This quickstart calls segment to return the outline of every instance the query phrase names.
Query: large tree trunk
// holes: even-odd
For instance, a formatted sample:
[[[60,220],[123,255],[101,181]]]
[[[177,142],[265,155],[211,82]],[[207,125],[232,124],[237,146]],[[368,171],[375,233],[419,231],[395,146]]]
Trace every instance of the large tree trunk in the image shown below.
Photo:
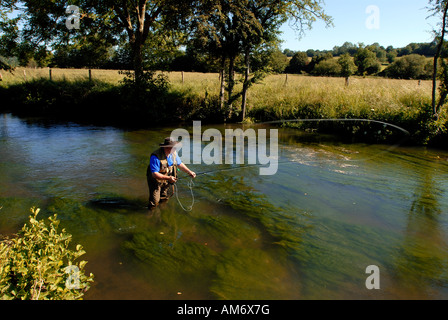
[[[134,61],[135,81],[138,87],[143,81],[144,70],[143,69],[143,46],[145,42],[147,37],[147,33],[149,30],[149,25],[145,31],[146,5],[146,1],[139,0],[136,7],[137,11],[137,26],[135,34],[134,53],[133,57]]]
[[[135,79],[135,83],[137,86],[141,85],[143,78],[143,72],[144,74],[143,67],[143,58],[142,53],[143,45],[138,43],[135,43],[133,50],[133,63]]]
[[[221,110],[223,110],[225,106],[225,57],[223,56],[221,61],[220,80],[220,91],[219,95],[220,101],[220,106]]]
[[[245,55],[245,67],[246,65],[244,84],[243,82],[242,101],[242,106],[241,121],[245,120],[246,109],[247,103],[247,93],[249,86],[250,66],[250,54],[249,50],[246,50]]]
[[[143,60],[143,48],[149,34],[151,27],[159,16],[160,16],[164,7],[163,1],[155,10],[152,10],[149,14],[147,11],[147,0],[142,0],[134,1],[131,3],[126,0],[121,0],[121,6],[117,6],[115,9],[118,18],[127,32],[132,51],[132,64],[135,74],[135,82],[138,86],[142,83],[144,75]],[[133,12],[136,11],[135,19],[131,18],[131,12]]]
[[[448,8],[448,1],[445,5],[444,12],[443,16],[442,29],[441,35],[439,43],[437,47],[436,53],[434,57],[434,70],[433,75],[432,96],[432,100],[433,116],[436,120],[438,117],[439,108],[436,103],[437,81],[438,64],[438,60],[440,56],[443,46],[445,33],[446,31],[446,23]]]
[[[229,120],[232,116],[233,112],[233,90],[235,82],[234,79],[234,68],[235,58],[236,57],[232,56],[229,58],[229,62],[228,89],[228,116]]]

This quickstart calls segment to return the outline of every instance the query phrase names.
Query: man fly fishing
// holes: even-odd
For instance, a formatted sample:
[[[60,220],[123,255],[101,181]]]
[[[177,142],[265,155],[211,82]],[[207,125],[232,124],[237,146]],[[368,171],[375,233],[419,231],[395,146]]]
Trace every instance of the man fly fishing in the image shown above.
[[[170,138],[166,138],[164,143],[160,144],[160,148],[155,151],[151,154],[150,161],[147,171],[147,179],[149,190],[149,200],[148,209],[152,210],[158,206],[161,201],[166,201],[173,195],[173,187],[177,180],[177,168],[188,174],[192,178],[196,178],[196,173],[190,170],[181,160],[176,151],[176,146],[179,142],[175,141]]]

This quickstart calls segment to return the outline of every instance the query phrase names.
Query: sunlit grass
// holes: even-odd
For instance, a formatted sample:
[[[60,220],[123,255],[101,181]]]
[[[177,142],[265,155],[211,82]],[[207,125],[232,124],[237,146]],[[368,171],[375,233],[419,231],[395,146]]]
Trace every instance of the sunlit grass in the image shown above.
[[[51,71],[51,80],[61,80],[76,81],[89,79],[89,69],[75,69],[45,68],[25,68],[17,67],[12,73],[3,71],[2,73],[3,77],[3,85],[10,85],[43,78],[50,79],[50,69]],[[91,72],[92,79],[95,79],[107,82],[118,83],[123,77],[118,70],[102,70],[92,69]]]
[[[253,88],[249,95],[249,108],[273,112],[279,119],[286,113],[292,114],[305,106],[313,109],[316,116],[320,118],[333,118],[345,115],[350,117],[359,116],[364,117],[370,114],[404,112],[411,112],[424,104],[430,103],[431,95],[431,81],[397,80],[378,78],[352,78],[349,87],[345,86],[345,79],[339,78],[331,78],[296,76],[289,75],[286,83],[286,75],[277,75],[266,78],[264,82]]]
[[[390,119],[391,115],[398,116],[402,119],[410,118],[424,106],[430,104],[432,83],[428,81],[387,79],[376,77],[352,77],[347,88],[344,78],[317,77],[297,75],[286,75],[270,75],[251,87],[248,94],[248,106],[247,117],[259,120],[267,120],[291,118],[351,118]],[[220,81],[218,73],[162,72],[169,80],[172,90],[192,99],[197,108],[201,109],[201,101],[218,101]],[[50,79],[50,68],[17,68],[13,73],[3,72],[2,87],[42,78]],[[51,69],[52,80],[79,81],[89,80],[89,69]],[[91,75],[92,79],[115,85],[125,76],[117,70],[103,70],[91,69]],[[235,92],[241,88],[242,75],[236,75],[236,85]],[[234,107],[238,109],[239,101]]]
[[[284,110],[305,105],[317,105],[324,109],[331,108],[341,109],[356,108],[376,111],[397,109],[427,102],[431,97],[431,81],[401,80],[378,78],[370,78],[352,77],[349,88],[345,86],[345,79],[341,78],[315,77],[294,75],[270,75],[250,89],[248,98],[249,108],[276,108]],[[217,96],[219,92],[219,75],[215,73],[204,74],[200,73],[164,72],[170,81],[172,88],[184,92],[190,91],[200,96],[209,95]],[[17,68],[13,73],[3,72],[3,78],[2,85],[7,86],[13,84],[40,78],[50,78],[50,68]],[[53,80],[64,80],[75,81],[89,79],[89,69],[65,69],[51,68],[51,76]],[[91,78],[102,81],[117,84],[124,76],[117,70],[103,70],[91,69]],[[237,87],[242,86],[238,82]],[[332,110],[327,110],[330,114]]]

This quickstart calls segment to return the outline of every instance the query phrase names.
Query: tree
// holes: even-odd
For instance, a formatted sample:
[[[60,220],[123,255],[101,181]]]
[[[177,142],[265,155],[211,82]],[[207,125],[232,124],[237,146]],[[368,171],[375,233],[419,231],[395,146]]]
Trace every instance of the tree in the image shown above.
[[[275,73],[283,73],[286,69],[289,63],[288,57],[283,53],[279,50],[278,49],[273,51],[273,52],[269,54],[269,66],[271,70]]]
[[[355,64],[358,68],[358,73],[361,75],[369,75],[374,74],[379,72],[381,67],[374,52],[373,52],[367,48],[363,47],[360,47],[354,57],[354,62]]]
[[[332,53],[328,52],[318,52],[320,53],[315,53],[317,54],[313,56],[307,68],[308,73],[312,73],[315,67],[320,63],[326,60],[329,60],[333,58],[333,57]]]
[[[352,57],[347,53],[345,53],[339,58],[338,63],[341,67],[341,76],[345,77],[346,82],[346,86],[349,86],[349,77],[356,73],[357,69],[357,68]]]
[[[310,63],[310,60],[308,56],[305,52],[296,52],[290,61],[287,70],[288,73],[293,73],[298,74],[302,72],[303,71],[307,71]]]
[[[387,50],[386,57],[388,63],[393,63],[397,57],[398,55],[397,50],[393,49],[388,51]]]
[[[0,55],[6,58],[16,56],[17,42],[19,37],[17,24],[20,18],[19,17],[11,18],[10,16],[16,8],[15,1],[6,0],[0,2]],[[7,70],[11,69],[6,62],[2,61],[0,67],[0,69]]]
[[[348,54],[351,56],[355,54],[358,48],[356,45],[350,42],[346,42],[341,46],[335,46],[333,49],[333,55],[335,56],[339,56],[344,54]]]
[[[381,62],[386,62],[387,60],[387,52],[385,48],[379,45],[379,43],[375,43],[373,44],[366,47],[366,48],[375,53],[377,60]]]
[[[448,77],[444,76],[447,74],[446,70],[442,70],[441,75],[442,75],[441,80],[442,80],[441,87],[441,96],[438,105],[436,101],[437,99],[437,88],[438,66],[439,59],[441,56],[444,45],[444,40],[446,31],[448,14],[448,0],[430,0],[429,2],[433,7],[429,9],[433,12],[433,16],[437,15],[441,15],[442,20],[441,25],[441,31],[437,33],[436,40],[438,44],[434,58],[433,67],[434,65],[433,75],[432,82],[433,80],[432,93],[432,100],[433,118],[438,119],[440,110],[445,101],[447,95],[446,93],[446,89],[448,85],[445,81],[448,81]],[[445,68],[447,67],[447,63],[442,63],[442,67]]]
[[[112,46],[103,39],[94,34],[93,34],[77,40],[77,41],[67,45],[58,45],[50,65],[62,68],[82,68],[86,67],[93,68],[100,68],[105,66],[110,61],[112,53]]]
[[[66,45],[73,44],[75,40],[94,35],[111,45],[115,45],[120,38],[126,37],[131,51],[132,63],[135,74],[135,80],[137,84],[141,82],[144,76],[143,53],[149,37],[157,31],[176,29],[183,25],[184,19],[192,10],[193,0],[124,0],[120,1],[104,0],[75,0],[70,3],[80,9],[81,27],[77,30],[67,30],[66,22],[67,16],[67,2],[60,0],[8,0],[8,8],[18,10],[20,19],[23,24],[23,28],[20,32],[21,43],[29,43],[36,47],[45,47],[56,48],[62,44]]]
[[[260,79],[262,72],[251,76],[250,67],[251,55],[258,51],[263,47],[275,46],[278,41],[279,26],[288,20],[292,23],[301,34],[318,19],[331,23],[331,18],[325,15],[320,0],[291,0],[287,1],[271,0],[222,0],[216,1],[202,0],[195,18],[193,35],[197,46],[203,48],[221,61],[221,86],[220,93],[221,109],[226,105],[228,110],[228,117],[232,115],[233,109],[233,103],[237,97],[242,96],[242,119],[244,119],[245,111],[245,99],[247,91],[251,84]],[[235,82],[234,77],[236,60],[238,56],[242,56],[245,71],[242,92],[234,93]],[[227,87],[227,103],[225,99],[225,87]]]
[[[283,54],[287,56],[289,58],[293,57],[295,53],[295,52],[289,49],[284,49]]]

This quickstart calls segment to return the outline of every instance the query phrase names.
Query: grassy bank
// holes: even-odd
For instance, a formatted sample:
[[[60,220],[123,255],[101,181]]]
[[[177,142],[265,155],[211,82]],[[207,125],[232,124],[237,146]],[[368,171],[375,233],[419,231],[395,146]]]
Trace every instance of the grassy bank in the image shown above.
[[[222,122],[222,116],[218,106],[219,78],[217,74],[186,73],[175,72],[164,74],[170,85],[165,88],[137,93],[128,87],[119,84],[123,76],[117,70],[92,70],[90,82],[88,70],[75,70],[51,69],[52,81],[49,80],[49,69],[17,69],[14,74],[4,73],[0,92],[3,102],[0,111],[28,115],[54,116],[73,120],[101,122],[115,124],[126,124],[143,125],[171,123],[182,121],[200,120],[212,122]],[[257,122],[284,119],[368,119],[386,122],[402,127],[411,133],[411,143],[419,144],[442,145],[447,136],[447,113],[444,107],[440,120],[436,123],[430,120],[431,81],[397,80],[378,78],[352,78],[349,87],[345,87],[345,79],[301,76],[295,75],[271,75],[249,89],[247,120]],[[355,135],[359,132],[377,132],[377,127],[359,123],[348,129],[346,125],[338,127],[320,124],[319,130],[336,131],[345,135]],[[386,137],[372,134],[366,134],[372,139],[382,142]]]

